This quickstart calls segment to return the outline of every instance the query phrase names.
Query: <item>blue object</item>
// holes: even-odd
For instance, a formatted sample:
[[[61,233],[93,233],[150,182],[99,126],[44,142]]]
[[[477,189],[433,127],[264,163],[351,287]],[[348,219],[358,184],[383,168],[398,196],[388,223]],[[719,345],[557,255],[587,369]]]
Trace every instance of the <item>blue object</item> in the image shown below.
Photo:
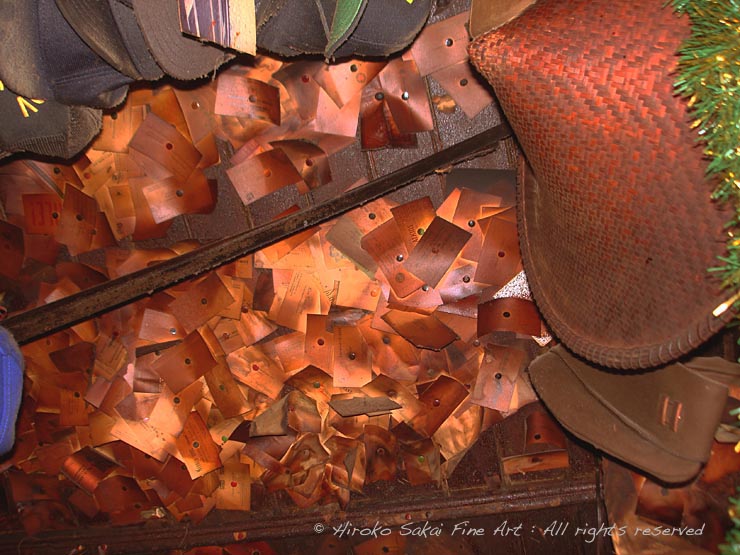
[[[0,455],[7,453],[12,449],[14,444],[16,423],[22,398],[24,363],[23,357],[13,336],[5,328],[0,328]]]

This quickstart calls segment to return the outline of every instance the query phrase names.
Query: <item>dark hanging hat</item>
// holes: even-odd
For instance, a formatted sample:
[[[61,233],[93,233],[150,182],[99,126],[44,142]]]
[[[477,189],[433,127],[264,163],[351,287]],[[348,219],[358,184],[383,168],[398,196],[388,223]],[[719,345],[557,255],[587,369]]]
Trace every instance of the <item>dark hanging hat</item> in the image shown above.
[[[197,79],[213,72],[226,62],[234,58],[234,55],[222,49],[187,36],[181,32],[177,0],[131,0],[135,15],[148,47],[158,64],[166,74],[178,79],[185,80]]]
[[[84,41],[93,50],[110,65],[120,72],[136,80],[155,80],[162,77],[163,73],[148,50],[129,0],[56,0],[57,5],[67,21]]]
[[[673,90],[678,49],[690,33],[688,18],[676,16],[662,1],[598,0],[540,0],[507,24],[481,35],[470,47],[471,60],[491,84],[534,171],[519,183],[518,210],[522,259],[533,297],[552,331],[574,352],[598,364],[625,369],[646,368],[673,360],[707,340],[733,316],[730,309],[716,316],[712,312],[731,296],[707,271],[725,251],[724,226],[731,214],[709,199],[714,186],[705,179],[706,165],[684,101]]]
[[[82,106],[68,106],[50,100],[46,101],[27,99],[11,91],[0,81],[0,118],[2,122],[0,129],[0,151],[5,153],[28,152],[50,157],[71,158],[80,152],[101,130],[102,114],[100,110]]]
[[[101,108],[110,108],[120,104],[126,96],[131,78],[115,69],[88,46],[67,22],[53,0],[39,0],[19,2],[12,0],[0,0],[0,35],[3,39],[0,43],[0,78],[15,92],[29,98],[52,100],[71,105],[83,105]]]
[[[432,7],[432,0],[356,0],[337,0],[328,43],[325,52],[326,58],[342,58],[351,56],[374,57],[386,57],[405,48],[413,41],[429,18]]]
[[[318,0],[299,2],[288,0],[257,0],[257,47],[285,56],[294,56],[302,54],[323,54],[328,58],[365,57],[386,57],[401,50],[410,44],[423,27],[430,15],[432,0]]]
[[[257,46],[272,53],[290,57],[305,54],[323,54],[328,38],[329,28],[337,0],[321,0],[317,2],[311,1],[296,3],[289,0],[260,0],[257,4],[256,14],[257,28]]]
[[[530,377],[539,396],[560,423],[574,434],[605,452],[668,483],[679,483],[693,479],[709,458],[715,433],[725,410],[729,385],[737,383],[740,376],[740,365],[715,357],[699,357],[639,373],[622,373],[597,367],[578,358],[559,345],[534,360],[529,368]]]

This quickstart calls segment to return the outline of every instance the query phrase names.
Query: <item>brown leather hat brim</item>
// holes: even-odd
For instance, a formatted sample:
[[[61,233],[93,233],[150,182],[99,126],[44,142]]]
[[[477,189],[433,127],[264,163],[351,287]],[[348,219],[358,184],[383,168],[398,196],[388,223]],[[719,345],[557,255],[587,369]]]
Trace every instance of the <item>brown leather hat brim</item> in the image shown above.
[[[529,372],[532,383],[539,396],[558,421],[574,435],[610,455],[649,474],[666,483],[680,483],[688,481],[695,477],[702,467],[701,463],[673,455],[643,437],[593,396],[586,386],[573,372],[562,356],[554,349],[532,361]]]

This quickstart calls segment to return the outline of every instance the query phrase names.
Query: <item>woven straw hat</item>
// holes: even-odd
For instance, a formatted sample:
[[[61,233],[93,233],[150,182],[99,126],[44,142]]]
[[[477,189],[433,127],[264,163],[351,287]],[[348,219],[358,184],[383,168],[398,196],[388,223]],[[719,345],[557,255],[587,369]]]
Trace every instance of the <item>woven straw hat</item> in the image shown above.
[[[725,226],[730,214],[709,199],[714,186],[704,177],[707,165],[690,124],[686,103],[673,93],[678,48],[690,32],[688,18],[679,18],[660,0],[637,2],[630,0],[541,0],[510,22],[477,38],[470,46],[470,58],[493,87],[535,173],[520,183],[518,204],[521,250],[533,297],[551,329],[571,350],[599,365],[627,369],[646,368],[669,362],[688,352],[717,332],[733,316],[730,310],[715,318],[711,312],[730,296],[707,271],[725,251]]]

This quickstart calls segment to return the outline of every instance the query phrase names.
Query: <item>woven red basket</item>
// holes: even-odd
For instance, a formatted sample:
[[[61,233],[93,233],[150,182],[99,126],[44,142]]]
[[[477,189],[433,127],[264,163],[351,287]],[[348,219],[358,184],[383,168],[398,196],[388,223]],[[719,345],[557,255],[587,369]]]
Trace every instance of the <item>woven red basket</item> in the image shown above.
[[[554,333],[572,350],[597,364],[624,369],[646,368],[666,363],[692,350],[721,328],[732,316],[730,310],[717,319],[711,311],[730,296],[707,271],[724,251],[729,213],[709,199],[714,185],[704,177],[707,165],[690,124],[686,103],[674,95],[673,85],[678,49],[690,32],[688,19],[676,16],[661,0],[541,0],[511,22],[480,37],[470,47],[471,60],[491,84],[537,177],[520,183],[518,205],[522,259],[536,303]]]

